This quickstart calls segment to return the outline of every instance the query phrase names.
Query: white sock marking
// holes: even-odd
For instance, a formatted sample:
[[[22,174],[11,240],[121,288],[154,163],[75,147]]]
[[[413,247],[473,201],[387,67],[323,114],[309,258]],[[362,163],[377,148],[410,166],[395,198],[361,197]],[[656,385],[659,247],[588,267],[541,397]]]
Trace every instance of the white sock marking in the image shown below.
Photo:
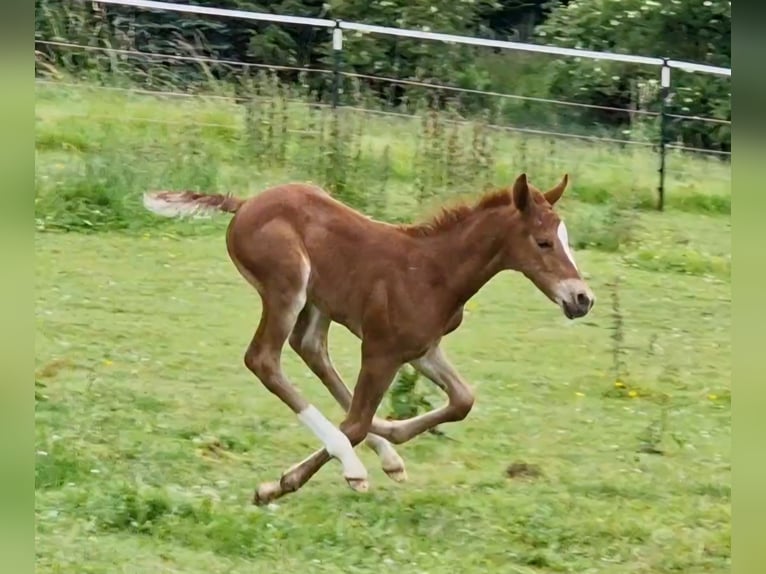
[[[384,470],[403,468],[404,464],[403,461],[389,441],[379,435],[371,434],[367,435],[366,442],[376,453],[380,459]]]
[[[328,453],[339,460],[343,467],[343,473],[346,478],[367,479],[367,471],[363,464],[356,454],[348,438],[312,405],[311,405],[297,415],[300,421],[312,431],[322,442]]]
[[[557,235],[567,256],[576,269],[577,265],[574,259],[573,254],[569,245],[567,229],[563,221],[560,221],[557,231]]]

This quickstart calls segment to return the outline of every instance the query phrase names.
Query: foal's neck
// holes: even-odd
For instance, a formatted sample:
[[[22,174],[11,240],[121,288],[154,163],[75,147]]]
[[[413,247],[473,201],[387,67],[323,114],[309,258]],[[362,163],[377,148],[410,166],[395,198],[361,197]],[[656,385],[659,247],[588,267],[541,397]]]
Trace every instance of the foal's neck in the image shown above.
[[[434,237],[429,247],[433,249],[445,268],[447,279],[445,286],[448,296],[449,305],[454,306],[455,310],[466,303],[473,296],[495,275],[505,268],[504,248],[506,241],[505,233],[500,228],[507,228],[509,213],[501,208],[496,208],[477,212],[471,215],[461,224]]]

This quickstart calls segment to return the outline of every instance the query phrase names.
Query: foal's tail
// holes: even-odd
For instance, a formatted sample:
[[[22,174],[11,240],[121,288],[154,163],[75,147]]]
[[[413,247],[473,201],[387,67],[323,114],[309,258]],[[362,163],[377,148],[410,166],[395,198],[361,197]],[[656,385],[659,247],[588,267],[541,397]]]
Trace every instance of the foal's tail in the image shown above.
[[[229,195],[217,194],[203,194],[189,191],[179,192],[159,191],[144,194],[143,201],[145,208],[154,213],[166,217],[177,217],[207,215],[218,212],[236,213],[246,200]]]

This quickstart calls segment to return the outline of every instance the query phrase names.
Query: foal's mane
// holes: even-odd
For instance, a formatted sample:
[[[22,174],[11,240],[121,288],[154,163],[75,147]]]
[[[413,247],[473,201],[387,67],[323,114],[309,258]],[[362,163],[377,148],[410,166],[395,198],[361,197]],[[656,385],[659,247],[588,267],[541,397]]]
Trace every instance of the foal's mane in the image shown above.
[[[407,234],[414,237],[428,237],[453,228],[464,221],[474,213],[512,204],[512,196],[509,188],[501,188],[489,192],[484,195],[475,203],[471,205],[464,202],[451,206],[443,207],[439,213],[429,220],[421,223],[399,225],[399,228]]]

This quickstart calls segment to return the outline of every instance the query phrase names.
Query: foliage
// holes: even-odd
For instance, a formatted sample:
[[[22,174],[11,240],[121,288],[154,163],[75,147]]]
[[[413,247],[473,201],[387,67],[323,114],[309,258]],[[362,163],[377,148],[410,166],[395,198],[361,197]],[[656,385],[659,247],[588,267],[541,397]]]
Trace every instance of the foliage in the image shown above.
[[[178,56],[173,58],[140,57],[122,52],[102,52],[38,44],[38,73],[66,73],[107,83],[119,82],[146,87],[195,91],[216,89],[248,95],[241,65],[187,60],[183,56],[205,56],[229,62],[249,62],[298,68],[278,71],[280,79],[322,101],[330,102],[332,87],[330,74],[297,72],[301,68],[330,68],[333,64],[330,30],[154,11],[74,1],[36,0],[36,38]],[[355,92],[365,91],[387,106],[416,108],[427,92],[430,106],[451,107],[463,115],[478,116],[485,112],[516,125],[546,129],[560,128],[583,133],[630,128],[637,136],[650,129],[656,141],[656,122],[640,122],[628,112],[596,112],[526,100],[494,99],[482,94],[464,93],[448,102],[449,93],[375,79],[369,76],[442,84],[544,98],[556,98],[628,109],[657,107],[657,70],[621,64],[543,57],[516,52],[500,54],[487,49],[360,33],[345,33],[342,68],[354,76],[343,76],[341,102],[356,101]],[[510,0],[378,2],[347,0],[325,3],[315,0],[281,0],[273,3],[248,0],[195,0],[195,4],[307,16],[344,19],[375,24],[507,39],[529,38],[535,25],[542,22],[532,40],[562,45],[674,57],[717,65],[730,65],[730,6],[728,2],[676,0],[669,6],[650,0],[586,0],[564,4]],[[730,80],[675,72],[671,111],[730,119]],[[729,125],[674,120],[670,128],[670,139],[697,146],[729,150]]]
[[[731,63],[731,2],[724,0],[674,0],[667,2],[648,0],[577,0],[555,7],[537,31],[538,40],[558,46],[669,58],[729,67]],[[657,110],[659,96],[659,73],[657,68],[618,62],[570,59],[553,61],[548,71],[550,95],[574,99],[585,103],[620,107],[631,109]],[[731,79],[703,74],[690,74],[673,70],[672,98],[668,112],[731,119]],[[689,145],[730,150],[730,134],[728,126],[701,124],[697,122],[675,122],[670,128],[670,140],[679,139]],[[604,111],[595,118],[606,119]]]
[[[474,50],[466,46],[449,46],[434,42],[424,42],[420,40],[359,33],[346,33],[344,41],[344,66],[356,72],[400,79],[416,79],[423,82],[442,83],[477,89],[486,87],[488,79],[475,64]],[[372,3],[362,0],[345,0],[334,4],[332,12],[333,17],[345,20],[358,21],[373,24],[457,34],[466,34],[478,29],[480,11],[493,4],[488,0],[468,1],[436,0],[425,2],[411,2],[404,0],[389,0]],[[324,62],[328,67],[332,65],[331,45],[320,49],[324,55]],[[390,90],[401,95],[404,91],[395,86],[384,84],[380,87],[393,96]]]
[[[417,389],[420,378],[420,374],[412,368],[407,366],[401,369],[391,386],[389,394],[390,410],[390,418],[396,420],[402,420],[414,417],[422,413],[433,409],[434,406],[424,393]]]

